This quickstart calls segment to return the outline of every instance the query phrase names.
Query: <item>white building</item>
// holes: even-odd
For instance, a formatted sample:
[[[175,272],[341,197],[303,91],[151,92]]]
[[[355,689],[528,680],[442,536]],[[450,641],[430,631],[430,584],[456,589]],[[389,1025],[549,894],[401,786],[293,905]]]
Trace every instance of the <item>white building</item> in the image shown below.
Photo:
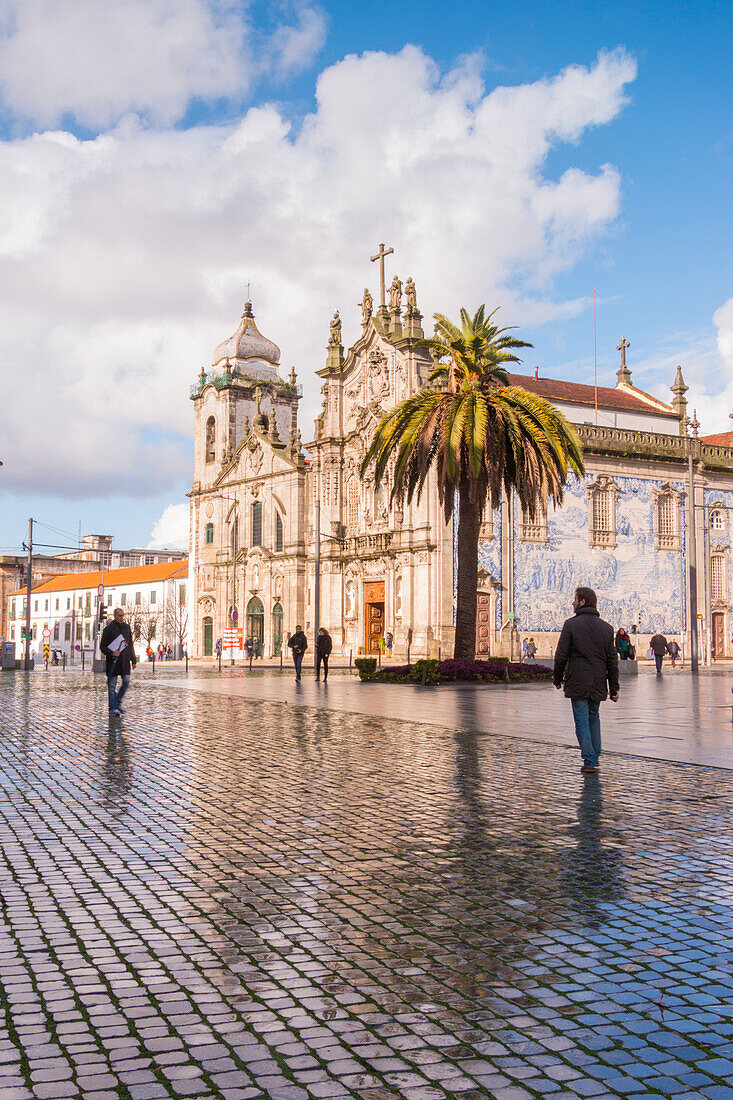
[[[53,577],[31,591],[31,654],[41,661],[44,641],[48,642],[51,653],[55,650],[71,663],[81,663],[83,650],[87,662],[93,656],[98,622],[99,586],[104,585],[103,601],[109,618],[114,607],[122,607],[133,631],[137,655],[142,658],[148,645],[157,650],[158,645],[170,646],[177,657],[188,644],[188,565],[186,561],[173,561],[151,565]],[[7,641],[16,643],[16,658],[23,656],[26,613],[26,591],[18,590],[6,596],[8,632]]]

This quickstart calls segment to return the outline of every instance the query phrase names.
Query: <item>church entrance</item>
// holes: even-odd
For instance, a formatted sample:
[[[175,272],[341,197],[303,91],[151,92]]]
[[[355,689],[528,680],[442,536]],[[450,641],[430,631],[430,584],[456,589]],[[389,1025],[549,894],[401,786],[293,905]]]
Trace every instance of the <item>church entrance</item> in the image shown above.
[[[490,596],[488,593],[478,592],[477,597],[476,645],[476,652],[478,657],[483,659],[489,656],[490,650]]]
[[[384,635],[385,627],[385,581],[366,582],[364,587],[365,599],[365,649],[367,654],[377,654],[379,650],[379,639]]]
[[[712,617],[712,646],[711,650],[713,658],[722,658],[725,654],[724,614],[721,612],[713,612]]]
[[[257,639],[259,643],[258,652],[260,656],[264,656],[264,607],[261,600],[254,595],[250,600],[247,606],[246,617],[246,638]]]
[[[203,655],[210,658],[213,654],[213,619],[210,617],[205,617],[202,624],[203,628]]]

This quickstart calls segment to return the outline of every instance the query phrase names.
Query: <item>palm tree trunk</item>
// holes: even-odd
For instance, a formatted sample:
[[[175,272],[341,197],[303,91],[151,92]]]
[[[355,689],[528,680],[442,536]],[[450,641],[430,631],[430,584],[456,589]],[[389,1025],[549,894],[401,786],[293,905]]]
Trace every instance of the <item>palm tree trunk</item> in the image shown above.
[[[468,482],[462,482],[459,486],[459,510],[457,544],[457,600],[454,656],[455,660],[474,661],[476,652],[476,625],[478,569],[478,549],[480,526],[480,509],[475,501],[471,500]]]

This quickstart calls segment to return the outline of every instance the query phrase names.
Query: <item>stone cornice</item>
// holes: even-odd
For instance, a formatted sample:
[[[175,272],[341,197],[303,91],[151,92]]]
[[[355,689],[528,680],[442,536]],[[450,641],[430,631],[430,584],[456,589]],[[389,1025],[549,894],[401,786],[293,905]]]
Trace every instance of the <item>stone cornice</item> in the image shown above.
[[[621,457],[653,458],[669,462],[687,463],[689,455],[705,468],[733,471],[733,448],[711,445],[691,437],[600,426],[586,425],[576,425],[575,429],[586,453],[610,455]]]

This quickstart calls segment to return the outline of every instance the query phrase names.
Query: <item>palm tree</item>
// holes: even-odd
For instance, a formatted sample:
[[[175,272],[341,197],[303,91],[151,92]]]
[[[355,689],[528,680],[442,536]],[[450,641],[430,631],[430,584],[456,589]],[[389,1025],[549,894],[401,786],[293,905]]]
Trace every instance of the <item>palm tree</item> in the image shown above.
[[[549,499],[560,505],[570,469],[579,477],[584,472],[581,443],[567,419],[553,405],[519,386],[510,385],[505,365],[520,362],[514,350],[533,346],[508,334],[512,330],[498,327],[493,320],[497,310],[486,316],[483,304],[473,318],[462,308],[460,329],[441,314],[435,314],[435,337],[419,343],[429,349],[436,363],[427,385],[382,416],[361,467],[362,474],[373,463],[376,488],[386,479],[389,467],[393,465],[391,501],[419,499],[431,468],[436,468],[438,493],[447,522],[458,505],[457,553],[458,557],[457,598],[454,658],[471,661],[475,658],[479,531],[484,507],[498,508],[503,489],[511,500],[512,489],[531,519],[547,508]]]

